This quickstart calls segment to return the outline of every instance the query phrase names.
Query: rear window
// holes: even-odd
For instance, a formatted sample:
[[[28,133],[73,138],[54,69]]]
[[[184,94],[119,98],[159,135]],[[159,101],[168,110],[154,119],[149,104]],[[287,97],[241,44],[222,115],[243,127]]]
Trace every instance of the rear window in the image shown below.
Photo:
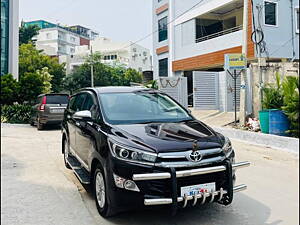
[[[68,104],[68,99],[69,101],[68,95],[47,95],[46,98],[46,104]]]

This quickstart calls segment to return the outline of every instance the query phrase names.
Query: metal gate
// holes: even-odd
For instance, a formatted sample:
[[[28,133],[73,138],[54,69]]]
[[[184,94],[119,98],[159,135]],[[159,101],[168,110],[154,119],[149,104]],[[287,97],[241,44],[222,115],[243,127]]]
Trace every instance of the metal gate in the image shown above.
[[[187,108],[188,108],[188,103],[187,98],[188,100],[187,85],[187,78],[185,77],[170,77],[166,78],[160,78],[158,81],[158,85],[159,89],[169,95],[177,101],[183,106]]]
[[[218,77],[219,73],[217,72],[195,71],[193,73],[193,88],[194,94],[193,98],[194,106],[195,109],[201,109],[210,110],[219,109],[219,95],[218,90],[219,84],[218,80],[220,79]]]

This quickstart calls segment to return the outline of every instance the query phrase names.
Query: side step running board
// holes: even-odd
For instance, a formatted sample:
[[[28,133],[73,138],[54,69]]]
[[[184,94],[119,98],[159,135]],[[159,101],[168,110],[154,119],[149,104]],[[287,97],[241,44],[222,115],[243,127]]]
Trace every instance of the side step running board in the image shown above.
[[[74,172],[75,174],[82,184],[90,184],[90,177],[88,173],[84,168],[80,168],[82,169],[74,169]]]
[[[67,159],[67,163],[69,164],[73,171],[76,176],[82,184],[90,184],[90,177],[88,172],[83,168],[78,160],[73,156],[69,155]]]

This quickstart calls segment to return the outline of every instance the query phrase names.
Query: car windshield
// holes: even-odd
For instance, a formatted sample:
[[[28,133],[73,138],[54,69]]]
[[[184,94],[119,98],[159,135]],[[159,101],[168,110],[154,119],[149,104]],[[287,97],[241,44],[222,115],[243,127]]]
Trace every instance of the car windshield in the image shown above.
[[[185,109],[184,109],[170,98],[166,95],[160,93],[140,92],[135,92],[133,93],[105,93],[100,95],[100,101],[105,119],[111,124],[137,124],[141,123],[164,122],[178,122],[192,119]]]

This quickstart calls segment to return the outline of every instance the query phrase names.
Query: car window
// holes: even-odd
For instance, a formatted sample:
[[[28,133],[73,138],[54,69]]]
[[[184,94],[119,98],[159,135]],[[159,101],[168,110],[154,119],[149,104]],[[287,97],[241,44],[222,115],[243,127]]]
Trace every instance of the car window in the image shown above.
[[[74,105],[76,98],[76,96],[72,96],[69,101],[68,108],[69,109],[75,111],[75,105]]]
[[[84,94],[79,94],[75,96],[73,97],[75,97],[74,102],[70,107],[71,110],[75,112],[81,111],[82,110],[82,106],[84,101],[86,97],[86,93],[82,93]]]
[[[89,110],[91,113],[93,119],[97,119],[98,115],[98,108],[92,95],[91,94],[87,94],[85,101],[83,105],[82,110]]]
[[[47,95],[46,98],[46,104],[67,104],[69,99],[68,96],[69,95]]]
[[[82,110],[89,110],[90,112],[91,107],[94,105],[94,101],[91,95],[89,94],[87,94],[85,101],[83,105]]]

